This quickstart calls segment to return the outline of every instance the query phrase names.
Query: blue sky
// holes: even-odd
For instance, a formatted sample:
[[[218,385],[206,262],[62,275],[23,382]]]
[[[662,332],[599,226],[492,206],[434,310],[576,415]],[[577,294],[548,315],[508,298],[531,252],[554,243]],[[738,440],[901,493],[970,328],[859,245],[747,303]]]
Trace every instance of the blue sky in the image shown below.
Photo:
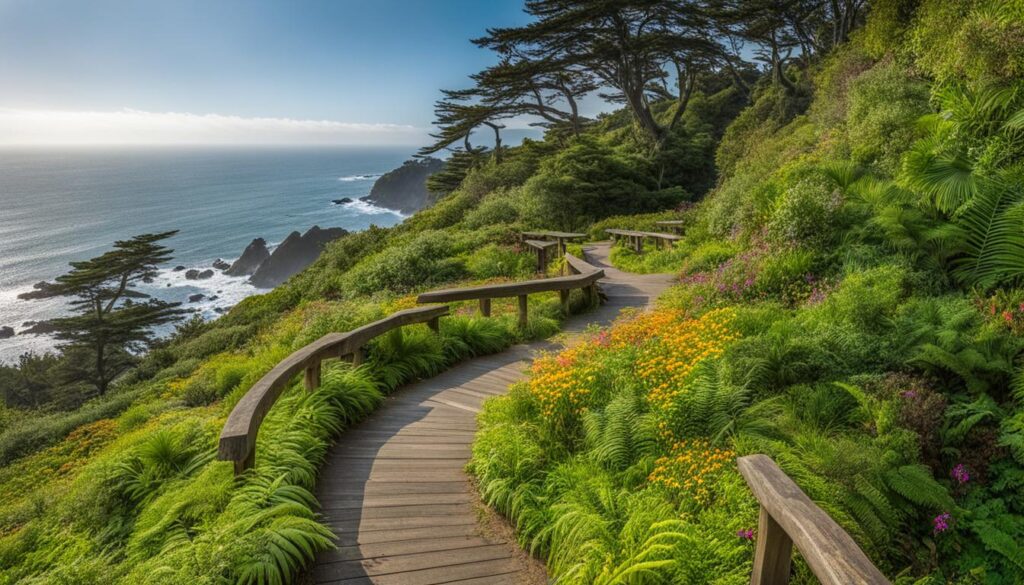
[[[286,141],[321,141],[358,142],[364,134],[369,142],[422,143],[440,88],[466,87],[468,75],[493,62],[493,56],[468,42],[490,26],[509,26],[527,22],[520,0],[203,0],[0,0],[0,143],[121,142],[217,142],[218,131],[229,137],[224,142],[251,141],[265,135],[270,143],[283,131]]]

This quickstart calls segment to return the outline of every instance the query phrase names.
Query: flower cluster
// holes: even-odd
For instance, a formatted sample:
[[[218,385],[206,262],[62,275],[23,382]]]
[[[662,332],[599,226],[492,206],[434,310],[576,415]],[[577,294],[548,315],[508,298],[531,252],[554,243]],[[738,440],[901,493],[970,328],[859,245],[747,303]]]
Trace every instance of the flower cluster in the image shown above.
[[[959,484],[966,484],[970,479],[970,475],[966,467],[961,463],[959,463],[953,467],[950,474],[952,479],[953,479]]]
[[[726,303],[733,303],[765,297],[756,287],[760,260],[764,253],[762,248],[755,246],[723,262],[713,269],[691,272],[683,275],[680,279],[681,284],[700,289],[705,292],[695,298],[696,303],[703,306],[708,300],[717,299]]]
[[[697,364],[707,358],[720,355],[728,344],[739,336],[729,327],[736,313],[730,309],[719,309],[708,313],[697,319],[686,319],[679,311],[666,311],[653,313],[650,317],[639,319],[647,327],[646,332],[650,337],[648,342],[642,346],[635,366],[637,377],[646,388],[648,401],[656,407],[666,408],[670,406],[673,398],[683,391],[689,375]]]
[[[995,295],[987,298],[975,298],[975,305],[992,320],[1007,328],[1013,333],[1019,335],[1024,335],[1024,301],[1019,292],[1007,292],[1001,291]]]
[[[933,533],[938,534],[948,530],[952,521],[952,516],[947,511],[933,518]]]
[[[539,403],[542,414],[548,418],[558,413],[567,414],[577,414],[584,409],[585,400],[590,393],[598,366],[591,360],[585,359],[598,346],[593,343],[581,343],[557,353],[540,357],[533,362],[529,388],[530,392]]]
[[[655,467],[647,479],[652,483],[658,484],[688,497],[699,504],[708,504],[711,498],[710,486],[714,484],[727,465],[732,464],[736,455],[734,451],[710,446],[709,442],[703,439],[684,439],[674,444],[668,456],[661,457],[655,461]]]
[[[741,529],[736,532],[738,537],[745,540],[752,541],[754,538],[755,533],[753,529]]]

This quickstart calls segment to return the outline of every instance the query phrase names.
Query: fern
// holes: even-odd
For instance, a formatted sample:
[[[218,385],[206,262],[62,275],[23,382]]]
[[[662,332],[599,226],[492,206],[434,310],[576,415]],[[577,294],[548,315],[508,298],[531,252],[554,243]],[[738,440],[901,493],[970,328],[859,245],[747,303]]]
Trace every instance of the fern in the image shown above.
[[[955,505],[947,490],[935,481],[928,469],[922,465],[913,464],[903,466],[887,471],[884,477],[889,488],[907,500],[915,504],[938,510],[952,510]]]
[[[962,282],[988,289],[998,283],[1024,275],[1024,202],[1024,175],[1017,169],[986,182],[985,187],[979,190],[958,218],[958,222],[964,229],[967,235],[964,241],[963,256],[953,261],[953,275]]]

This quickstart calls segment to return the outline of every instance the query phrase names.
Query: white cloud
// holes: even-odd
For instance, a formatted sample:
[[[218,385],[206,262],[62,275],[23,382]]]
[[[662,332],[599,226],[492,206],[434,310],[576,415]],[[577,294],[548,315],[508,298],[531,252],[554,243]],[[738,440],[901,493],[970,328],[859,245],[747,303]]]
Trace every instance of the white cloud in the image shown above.
[[[151,112],[128,109],[117,111],[70,111],[10,109],[0,108],[0,145],[164,145],[187,144],[242,145],[419,145],[429,141],[426,130],[409,125],[352,123],[327,120],[308,120],[284,118],[249,118],[229,115],[168,112]]]

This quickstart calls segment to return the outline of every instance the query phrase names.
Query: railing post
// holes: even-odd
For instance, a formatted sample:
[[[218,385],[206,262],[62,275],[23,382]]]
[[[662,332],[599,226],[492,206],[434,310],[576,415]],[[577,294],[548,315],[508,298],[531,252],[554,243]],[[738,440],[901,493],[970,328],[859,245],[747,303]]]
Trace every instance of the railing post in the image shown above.
[[[792,540],[784,530],[762,506],[760,513],[751,585],[787,585],[789,581],[792,550]]]
[[[353,352],[352,357],[352,362],[351,362],[353,366],[358,366],[365,362],[366,358],[366,351],[364,347],[359,347]]]
[[[306,390],[312,391],[320,386],[321,382],[321,363],[319,359],[316,359],[314,363],[307,366],[304,372],[304,383]]]
[[[546,273],[547,261],[547,253],[545,248],[541,248],[537,250],[537,271],[542,274]]]
[[[484,317],[490,317],[491,313],[491,299],[487,298],[488,299],[479,299],[479,306],[480,314]]]
[[[234,472],[236,476],[240,475],[254,466],[255,458],[255,445],[253,445],[248,454],[244,459],[234,461]]]
[[[428,321],[428,327],[435,333],[439,333],[440,326],[439,325],[440,321],[440,317],[434,317]]]
[[[564,315],[568,317],[570,310],[570,305],[569,301],[570,297],[570,290],[560,290],[559,293],[561,305],[561,309]]]
[[[528,324],[528,295],[519,295],[518,298],[519,320],[519,326],[522,328],[526,328]]]

